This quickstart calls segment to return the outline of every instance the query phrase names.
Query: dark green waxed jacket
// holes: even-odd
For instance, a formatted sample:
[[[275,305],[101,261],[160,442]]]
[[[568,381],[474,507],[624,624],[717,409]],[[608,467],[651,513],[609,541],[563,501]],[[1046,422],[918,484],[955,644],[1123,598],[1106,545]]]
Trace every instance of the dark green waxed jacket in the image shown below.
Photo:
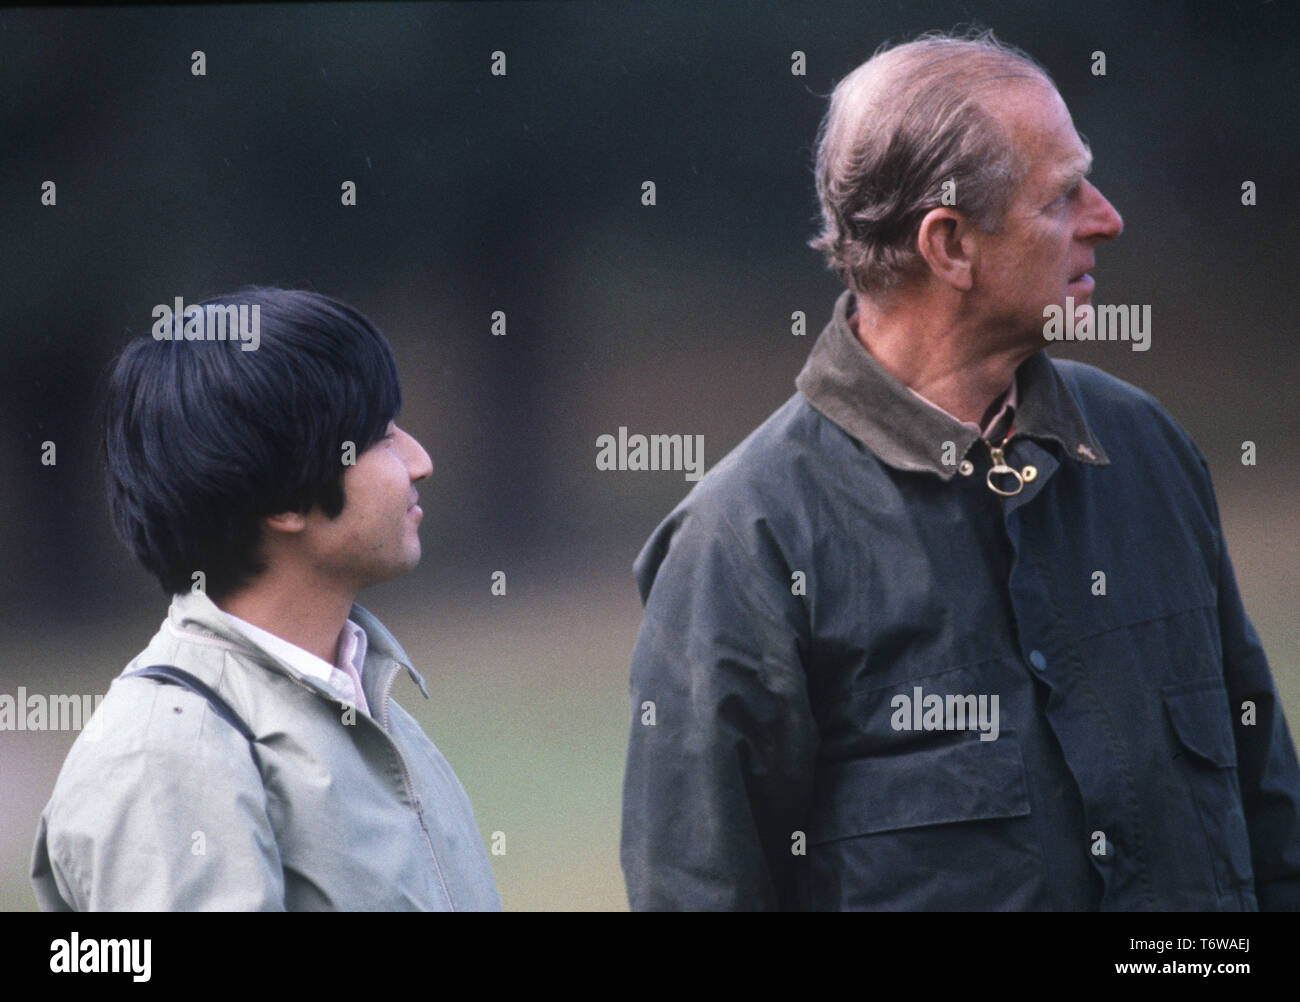
[[[645,610],[631,665],[632,714],[624,779],[622,865],[634,909],[1294,909],[1300,906],[1300,769],[1266,658],[1238,594],[1205,461],[1187,435],[1150,396],[1090,366],[1033,355],[1017,371],[1018,400],[1004,458],[1025,483],[1015,496],[999,496],[986,483],[993,452],[975,431],[918,398],[873,360],[850,330],[846,292],[797,381],[799,391],[710,472],[652,534],[634,565]]]

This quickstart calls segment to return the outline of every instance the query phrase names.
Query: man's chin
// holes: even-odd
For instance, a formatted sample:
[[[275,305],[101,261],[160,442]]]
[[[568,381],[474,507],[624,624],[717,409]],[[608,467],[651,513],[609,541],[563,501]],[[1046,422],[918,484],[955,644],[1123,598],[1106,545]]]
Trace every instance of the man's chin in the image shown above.
[[[382,568],[372,568],[369,574],[364,577],[355,589],[358,591],[399,578],[411,572],[419,564],[421,555],[417,549],[413,554],[407,553],[400,562],[388,565]]]

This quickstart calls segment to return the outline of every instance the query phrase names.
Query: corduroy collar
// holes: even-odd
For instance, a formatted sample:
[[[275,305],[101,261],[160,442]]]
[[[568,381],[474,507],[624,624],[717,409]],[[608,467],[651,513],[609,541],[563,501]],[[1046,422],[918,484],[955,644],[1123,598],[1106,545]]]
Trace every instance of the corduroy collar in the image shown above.
[[[952,442],[962,458],[979,439],[978,433],[919,398],[887,370],[861,345],[848,320],[854,294],[847,289],[837,300],[831,320],[819,336],[795,385],[816,410],[863,444],[884,463],[901,471],[932,472],[947,481],[956,473],[956,466],[942,463],[945,442]],[[1013,436],[1055,441],[1068,457],[1090,465],[1105,466],[1110,461],[1088,427],[1070,391],[1046,354],[1041,350],[1023,362],[1016,371],[1019,398]]]

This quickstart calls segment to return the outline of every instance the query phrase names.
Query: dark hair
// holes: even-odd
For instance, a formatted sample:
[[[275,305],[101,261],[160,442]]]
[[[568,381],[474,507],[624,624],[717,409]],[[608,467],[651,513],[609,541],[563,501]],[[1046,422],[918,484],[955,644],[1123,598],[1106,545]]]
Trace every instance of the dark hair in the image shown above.
[[[402,405],[395,360],[382,334],[356,309],[314,292],[251,286],[197,305],[248,306],[258,306],[260,336],[241,341],[233,329],[227,340],[161,339],[165,321],[127,345],[114,366],[106,394],[104,450],[110,511],[117,533],[168,594],[189,591],[194,571],[204,572],[206,593],[219,599],[266,569],[260,552],[261,518],[287,511],[307,512],[317,505],[330,519],[342,512],[345,443],[353,442],[356,456],[380,439]]]

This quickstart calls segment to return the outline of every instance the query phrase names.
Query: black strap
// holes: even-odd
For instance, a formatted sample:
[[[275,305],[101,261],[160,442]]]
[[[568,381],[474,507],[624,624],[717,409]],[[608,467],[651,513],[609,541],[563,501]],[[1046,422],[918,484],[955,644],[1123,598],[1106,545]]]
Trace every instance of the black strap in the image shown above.
[[[247,740],[251,742],[255,740],[254,734],[248,726],[219,694],[195,676],[174,666],[166,665],[153,665],[125,673],[120,678],[145,677],[181,686],[195,692],[209,703],[215,713],[238,731]]]

